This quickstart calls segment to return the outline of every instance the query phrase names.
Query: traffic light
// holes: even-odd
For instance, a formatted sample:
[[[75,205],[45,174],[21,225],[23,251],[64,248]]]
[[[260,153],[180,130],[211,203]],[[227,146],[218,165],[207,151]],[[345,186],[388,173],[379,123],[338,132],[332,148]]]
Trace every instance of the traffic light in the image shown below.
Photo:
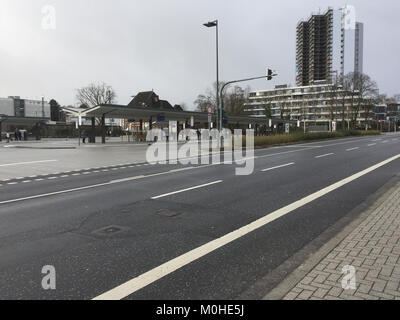
[[[227,124],[228,122],[227,115],[225,109],[223,109],[222,112],[222,120],[223,124]]]
[[[273,71],[270,69],[268,69],[267,72],[267,79],[268,81],[272,80],[273,76]]]

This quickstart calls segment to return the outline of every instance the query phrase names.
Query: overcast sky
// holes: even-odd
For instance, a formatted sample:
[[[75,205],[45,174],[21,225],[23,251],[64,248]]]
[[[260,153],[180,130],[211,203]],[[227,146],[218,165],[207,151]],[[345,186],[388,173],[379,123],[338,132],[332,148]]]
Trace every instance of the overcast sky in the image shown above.
[[[263,75],[268,66],[278,71],[279,77],[269,83],[265,80],[249,83],[252,89],[268,89],[279,83],[295,84],[295,29],[298,21],[309,17],[312,12],[325,11],[329,5],[337,9],[344,5],[343,1],[329,0],[148,0],[0,0],[0,97],[18,95],[24,98],[40,98],[43,94],[47,100],[54,98],[62,105],[75,104],[75,90],[92,82],[104,82],[111,85],[116,90],[119,104],[128,104],[131,96],[140,91],[154,90],[163,99],[169,100],[171,104],[186,103],[190,109],[198,94],[204,92],[215,80],[215,31],[201,26],[205,22],[215,19],[220,20],[220,80],[231,80],[244,77]],[[357,12],[357,20],[364,23],[364,71],[377,81],[382,93],[392,94],[400,93],[398,78],[400,70],[400,0],[355,0],[347,4],[355,5]],[[43,16],[42,9],[46,5],[53,5],[56,11],[56,28],[52,30],[43,30],[42,25]]]

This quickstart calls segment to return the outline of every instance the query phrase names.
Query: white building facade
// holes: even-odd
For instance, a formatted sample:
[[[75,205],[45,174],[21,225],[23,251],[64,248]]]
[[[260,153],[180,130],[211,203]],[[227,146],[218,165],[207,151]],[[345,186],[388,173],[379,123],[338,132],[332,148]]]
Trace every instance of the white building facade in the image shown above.
[[[355,107],[356,102],[349,92],[345,92],[339,87],[335,87],[331,84],[322,84],[318,85],[297,87],[290,87],[286,85],[277,86],[273,89],[250,92],[248,101],[245,105],[245,110],[246,114],[256,117],[263,117],[267,118],[267,113],[270,112],[272,118],[278,119],[299,121],[308,125],[328,125],[333,121],[341,124],[344,120],[346,126],[356,118],[356,125],[362,127],[374,119],[373,108],[368,100],[365,100],[355,116]]]
[[[0,98],[0,114],[5,115],[10,117],[27,118],[35,118],[50,119],[51,115],[50,108],[50,104],[46,101],[26,99],[22,99],[17,96],[14,97]]]

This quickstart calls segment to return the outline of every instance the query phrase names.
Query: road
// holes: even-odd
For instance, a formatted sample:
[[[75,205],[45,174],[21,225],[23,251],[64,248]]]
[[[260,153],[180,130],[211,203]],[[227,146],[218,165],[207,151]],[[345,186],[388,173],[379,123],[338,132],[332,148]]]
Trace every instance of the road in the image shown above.
[[[327,230],[356,208],[392,178],[400,173],[400,135],[391,134],[378,137],[362,137],[255,150],[255,172],[249,176],[235,176],[234,165],[217,164],[206,166],[154,165],[135,163],[31,177],[23,177],[0,182],[0,299],[92,299],[96,298],[135,299],[236,299],[241,297],[262,298],[270,288],[265,279]],[[56,271],[56,290],[42,290],[42,267],[46,265],[54,266]],[[301,262],[297,260],[289,265],[295,269]],[[274,277],[273,282],[277,283],[282,279]]]

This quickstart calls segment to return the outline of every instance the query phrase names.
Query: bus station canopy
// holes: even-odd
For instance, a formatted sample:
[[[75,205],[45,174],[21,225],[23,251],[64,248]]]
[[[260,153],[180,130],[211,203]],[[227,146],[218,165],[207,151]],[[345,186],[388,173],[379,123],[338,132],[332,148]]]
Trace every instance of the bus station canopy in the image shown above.
[[[138,121],[142,120],[147,121],[151,119],[154,121],[190,121],[193,116],[193,118],[195,123],[208,123],[208,113],[192,111],[187,111],[164,109],[160,109],[136,106],[135,107],[111,104],[102,104],[89,109],[83,109],[84,115],[87,118],[94,117],[99,118],[106,117],[104,118],[124,119],[132,121]],[[259,124],[261,125],[269,123],[269,119],[262,117],[240,116],[227,115],[227,120],[229,124]],[[273,119],[271,123],[276,124],[290,121],[285,121],[277,119]]]

